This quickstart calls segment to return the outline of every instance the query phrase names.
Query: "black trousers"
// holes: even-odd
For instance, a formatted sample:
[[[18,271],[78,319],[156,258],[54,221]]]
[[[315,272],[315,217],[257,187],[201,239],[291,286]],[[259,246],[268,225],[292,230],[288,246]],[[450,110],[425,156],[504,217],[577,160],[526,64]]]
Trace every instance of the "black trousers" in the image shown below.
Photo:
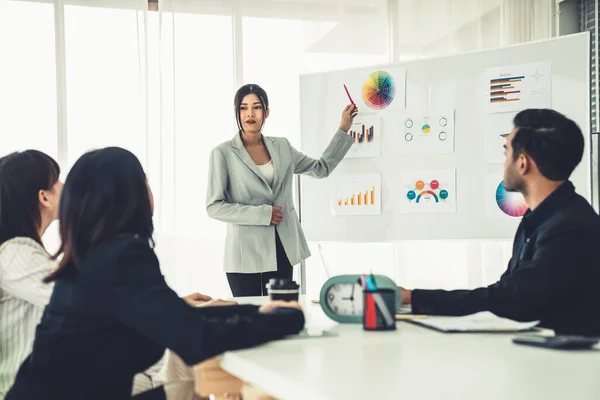
[[[226,273],[230,288],[234,297],[263,296],[267,296],[268,292],[265,286],[271,278],[287,278],[291,279],[293,276],[293,267],[289,261],[281,242],[279,236],[276,231],[275,235],[276,245],[277,271],[262,273],[252,273],[248,274],[242,273]]]

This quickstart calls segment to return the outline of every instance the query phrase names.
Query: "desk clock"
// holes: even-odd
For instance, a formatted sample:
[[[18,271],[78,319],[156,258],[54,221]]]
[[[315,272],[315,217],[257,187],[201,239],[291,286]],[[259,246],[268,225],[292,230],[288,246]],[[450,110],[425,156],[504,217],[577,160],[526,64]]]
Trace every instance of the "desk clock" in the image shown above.
[[[333,277],[326,281],[321,290],[320,295],[320,306],[328,317],[337,322],[344,323],[362,323],[363,315],[363,289],[361,283],[361,275],[355,274],[343,275]],[[399,311],[401,306],[401,294],[399,289],[391,278],[381,275],[374,275],[375,282],[378,289],[392,289],[396,291],[396,311]]]

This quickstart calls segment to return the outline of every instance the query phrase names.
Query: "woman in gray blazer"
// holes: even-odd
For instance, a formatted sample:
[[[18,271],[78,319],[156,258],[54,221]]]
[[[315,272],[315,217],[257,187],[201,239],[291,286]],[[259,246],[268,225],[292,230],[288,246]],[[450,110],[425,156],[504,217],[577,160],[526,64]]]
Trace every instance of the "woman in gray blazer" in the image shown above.
[[[354,104],[346,106],[343,111],[340,125],[332,140],[319,160],[310,158],[293,148],[285,137],[264,137],[261,132],[270,111],[266,92],[259,85],[249,84],[241,87],[234,97],[235,113],[239,130],[234,137],[213,149],[210,158],[206,206],[209,217],[228,223],[225,248],[224,267],[232,293],[235,297],[267,295],[265,285],[272,278],[291,278],[294,266],[311,255],[294,208],[292,187],[294,174],[303,174],[318,178],[325,178],[333,171],[351,147],[353,140],[347,133],[358,110]]]

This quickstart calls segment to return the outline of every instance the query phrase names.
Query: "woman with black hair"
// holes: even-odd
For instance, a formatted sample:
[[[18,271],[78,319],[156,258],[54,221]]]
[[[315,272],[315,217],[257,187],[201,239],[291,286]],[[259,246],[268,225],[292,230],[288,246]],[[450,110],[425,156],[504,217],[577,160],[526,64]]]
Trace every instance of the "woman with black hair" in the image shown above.
[[[239,89],[234,97],[235,115],[239,130],[233,138],[213,149],[210,159],[206,206],[209,217],[228,223],[225,248],[224,267],[234,297],[267,295],[265,285],[272,278],[291,278],[294,266],[311,255],[294,208],[293,195],[293,174],[303,174],[318,178],[324,178],[330,175],[351,147],[353,140],[347,133],[358,110],[353,103],[344,108],[339,128],[319,160],[313,159],[294,149],[285,137],[263,137],[262,129],[270,113],[267,93],[257,84],[248,84]]]
[[[300,331],[305,323],[298,303],[274,302],[265,306],[191,307],[166,285],[153,249],[153,199],[142,166],[133,154],[121,148],[106,148],[86,153],[76,162],[66,179],[60,203],[60,230],[62,258],[57,269],[46,278],[45,282],[55,282],[54,292],[37,329],[32,353],[21,366],[14,384],[7,396],[7,400],[46,398],[66,400],[123,399],[130,397],[133,377],[156,362],[168,347],[191,366],[228,350],[250,347]]]
[[[20,365],[31,351],[34,339],[35,328],[52,293],[52,285],[46,285],[42,281],[57,265],[47,252],[42,242],[42,237],[50,224],[58,218],[59,202],[63,182],[59,180],[60,170],[57,162],[44,153],[34,150],[11,153],[0,159],[0,399],[3,399],[14,380]]]

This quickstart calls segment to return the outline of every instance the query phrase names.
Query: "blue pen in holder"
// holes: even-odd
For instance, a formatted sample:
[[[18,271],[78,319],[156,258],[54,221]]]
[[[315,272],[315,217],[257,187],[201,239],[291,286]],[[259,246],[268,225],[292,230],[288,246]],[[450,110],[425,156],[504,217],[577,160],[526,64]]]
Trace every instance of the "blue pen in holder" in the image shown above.
[[[396,325],[395,313],[396,307],[396,296],[397,292],[391,289],[370,289],[368,288],[363,291],[363,328],[366,330],[374,330],[378,331],[389,330],[396,330]]]

